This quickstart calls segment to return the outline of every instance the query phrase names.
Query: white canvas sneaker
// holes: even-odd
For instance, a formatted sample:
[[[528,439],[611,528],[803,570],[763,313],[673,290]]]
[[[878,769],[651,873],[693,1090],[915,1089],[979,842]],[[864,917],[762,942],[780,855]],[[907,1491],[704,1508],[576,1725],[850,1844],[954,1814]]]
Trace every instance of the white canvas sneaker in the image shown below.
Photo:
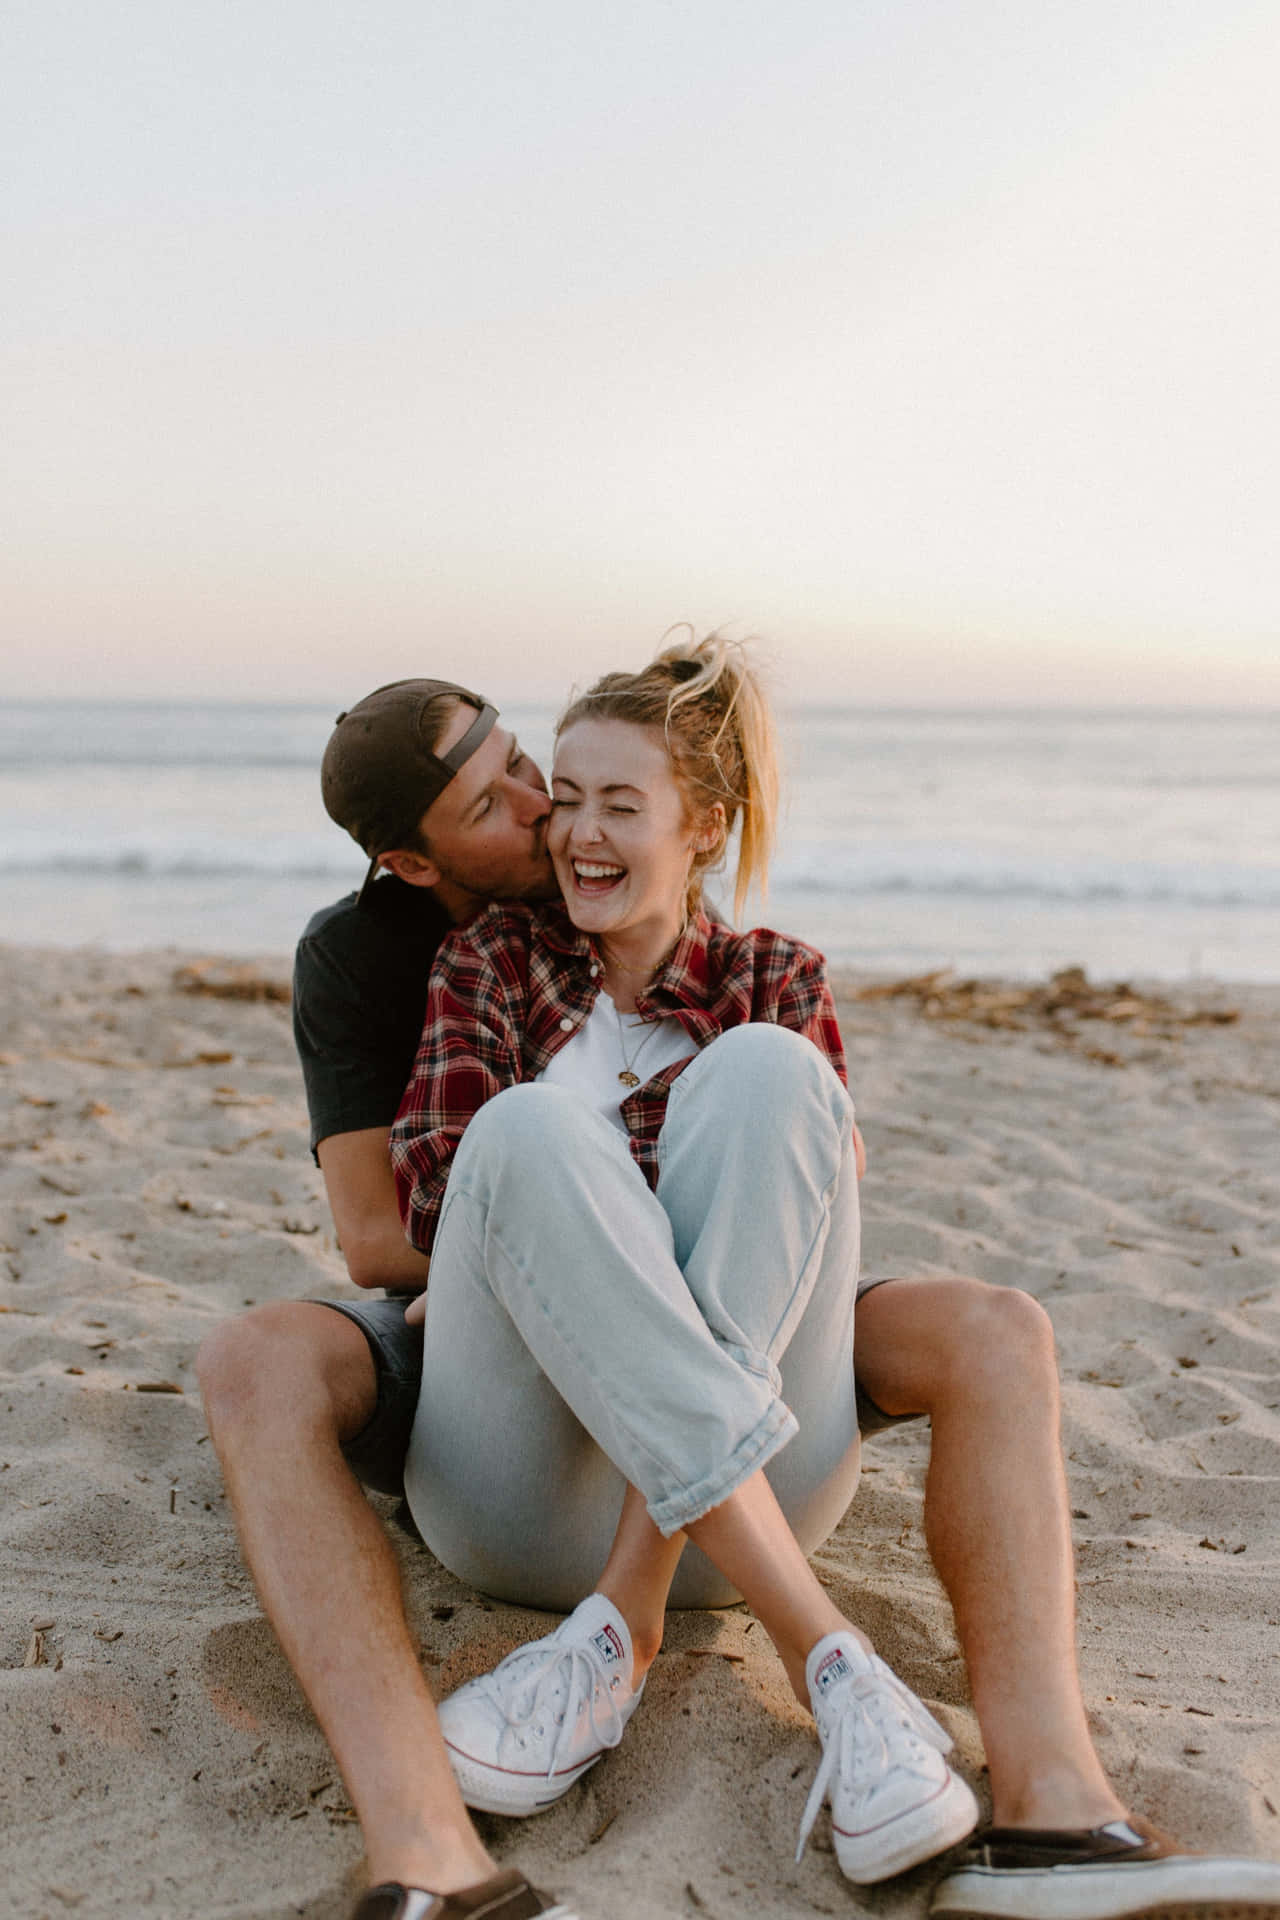
[[[528,1816],[556,1803],[607,1750],[618,1744],[644,1689],[632,1689],[633,1654],[629,1632],[621,1613],[602,1594],[592,1594],[551,1635],[514,1650],[491,1673],[467,1682],[440,1705],[439,1714],[452,1768],[466,1803],[473,1808],[513,1816]]]
[[[806,1679],[824,1753],[804,1811],[796,1857],[798,1862],[823,1801],[831,1800],[833,1845],[842,1871],[855,1884],[870,1884],[902,1872],[965,1838],[977,1824],[978,1806],[967,1784],[949,1767],[944,1757],[953,1744],[948,1734],[883,1661],[846,1634],[832,1634],[815,1645],[806,1663]]]

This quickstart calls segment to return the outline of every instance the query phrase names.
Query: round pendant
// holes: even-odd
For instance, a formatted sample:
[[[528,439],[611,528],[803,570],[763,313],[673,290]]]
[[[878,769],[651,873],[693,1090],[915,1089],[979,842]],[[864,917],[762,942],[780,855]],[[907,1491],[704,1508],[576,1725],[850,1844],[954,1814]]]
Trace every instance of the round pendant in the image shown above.
[[[617,1076],[620,1083],[629,1088],[634,1088],[640,1084],[639,1076],[628,1069],[622,1069]]]

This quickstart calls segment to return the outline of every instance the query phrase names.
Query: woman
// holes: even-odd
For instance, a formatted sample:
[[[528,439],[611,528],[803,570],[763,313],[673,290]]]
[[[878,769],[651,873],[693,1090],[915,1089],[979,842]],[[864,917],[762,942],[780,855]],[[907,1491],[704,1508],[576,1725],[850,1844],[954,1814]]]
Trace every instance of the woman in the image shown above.
[[[432,979],[421,1051],[391,1142],[397,1185],[409,1237],[432,1258],[421,1400],[406,1468],[406,1494],[424,1537],[446,1565],[480,1588],[527,1604],[577,1607],[559,1629],[452,1696],[440,1715],[464,1798],[489,1810],[526,1814],[553,1802],[621,1735],[661,1641],[665,1604],[717,1605],[743,1595],[772,1637],[800,1701],[813,1707],[825,1753],[802,1823],[802,1839],[829,1795],[838,1861],[854,1881],[881,1880],[961,1839],[977,1821],[973,1795],[942,1759],[950,1740],[831,1603],[804,1558],[837,1524],[857,1484],[858,1433],[851,1361],[858,1250],[858,1141],[822,956],[767,929],[742,934],[706,917],[701,883],[739,829],[734,908],[767,876],[778,787],[769,708],[743,651],[717,639],[668,649],[639,674],[610,674],[569,707],[558,728],[548,842],[564,905],[491,907],[442,946]]]

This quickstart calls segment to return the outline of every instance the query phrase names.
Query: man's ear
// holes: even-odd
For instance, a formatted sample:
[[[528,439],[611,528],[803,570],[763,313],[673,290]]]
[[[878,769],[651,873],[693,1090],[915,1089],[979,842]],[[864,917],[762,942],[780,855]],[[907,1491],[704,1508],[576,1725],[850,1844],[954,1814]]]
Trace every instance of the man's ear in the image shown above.
[[[442,876],[440,870],[430,858],[418,851],[406,850],[391,850],[380,855],[380,866],[390,872],[409,885],[430,888],[438,884]]]

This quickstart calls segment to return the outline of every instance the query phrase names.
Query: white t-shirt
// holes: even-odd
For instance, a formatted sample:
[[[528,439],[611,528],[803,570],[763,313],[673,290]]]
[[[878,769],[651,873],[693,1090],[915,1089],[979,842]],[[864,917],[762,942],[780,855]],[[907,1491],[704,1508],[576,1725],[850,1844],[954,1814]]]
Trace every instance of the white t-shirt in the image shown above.
[[[536,1078],[543,1083],[561,1085],[577,1094],[626,1133],[619,1107],[635,1088],[619,1082],[619,1074],[627,1063],[642,1085],[664,1067],[678,1063],[697,1051],[697,1044],[673,1016],[646,1022],[633,1013],[620,1016],[610,996],[601,990],[586,1021]]]

